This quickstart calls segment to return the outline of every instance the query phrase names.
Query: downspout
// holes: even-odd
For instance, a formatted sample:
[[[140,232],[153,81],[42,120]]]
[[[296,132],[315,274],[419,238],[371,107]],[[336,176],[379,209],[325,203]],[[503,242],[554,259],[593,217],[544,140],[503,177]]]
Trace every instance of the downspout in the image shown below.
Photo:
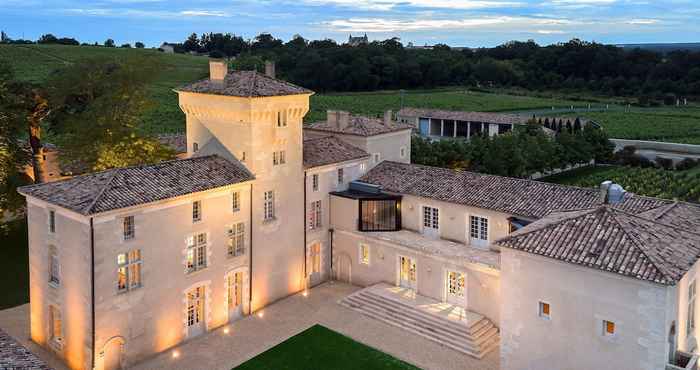
[[[249,316],[253,311],[252,300],[253,290],[252,292],[253,282],[253,185],[251,182],[250,186],[249,207],[249,220],[250,225],[249,238],[249,297]]]
[[[91,216],[90,221],[90,242],[91,274],[91,324],[92,328],[91,333],[91,341],[92,345],[91,356],[91,367],[95,370],[95,364],[96,358],[95,354],[96,348],[96,331],[95,324],[96,320],[95,307],[95,263],[94,230],[93,219]]]
[[[328,210],[329,242],[330,264],[330,278],[332,281],[333,273],[333,242],[334,230],[332,227],[332,222],[331,218],[332,212],[332,205],[331,196],[329,193],[328,198]]]

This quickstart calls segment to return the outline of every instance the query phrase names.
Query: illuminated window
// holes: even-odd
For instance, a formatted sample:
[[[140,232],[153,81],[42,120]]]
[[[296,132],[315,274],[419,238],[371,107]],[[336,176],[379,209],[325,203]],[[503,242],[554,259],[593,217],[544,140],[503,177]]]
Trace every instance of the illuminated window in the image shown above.
[[[55,285],[60,285],[60,280],[59,276],[60,274],[60,270],[59,259],[56,247],[52,245],[49,248],[49,283]]]
[[[311,245],[310,251],[311,267],[311,272],[312,274],[321,272],[321,244],[317,242]]]
[[[616,331],[616,326],[614,322],[605,320],[603,322],[603,335],[606,336],[611,336],[615,335]]]
[[[62,320],[60,310],[56,307],[50,304],[49,309],[49,315],[50,325],[49,332],[50,330],[49,337],[51,342],[56,345],[61,346],[63,341],[62,330]]]
[[[232,208],[233,212],[236,212],[240,211],[240,192],[237,191],[232,193]]]
[[[312,190],[315,192],[319,190],[319,175],[317,174],[313,174],[312,177]]]
[[[141,271],[142,263],[141,254],[139,249],[135,249],[126,253],[122,253],[117,256],[118,273],[117,282],[117,287],[119,292],[122,292],[138,288],[142,286],[141,279]]]
[[[264,193],[264,220],[269,221],[269,220],[273,220],[275,217],[274,195],[274,191],[268,191]]]
[[[202,220],[202,206],[201,201],[194,201],[192,205],[192,218],[193,222],[198,222]]]
[[[360,244],[359,247],[359,261],[361,264],[368,265],[370,264],[370,249],[369,245],[364,244]]]
[[[134,216],[128,216],[123,219],[123,236],[124,240],[129,240],[134,238],[135,236],[135,231]]]
[[[309,210],[309,229],[314,230],[320,228],[322,225],[322,204],[320,200],[318,201],[311,202]]]
[[[56,224],[55,219],[56,221],[55,215],[55,211],[51,210],[49,212],[49,232],[51,233],[55,233],[56,229]]]
[[[201,270],[207,267],[207,233],[201,233],[194,236],[187,238],[187,251],[186,255],[187,271],[189,273]]]
[[[232,257],[242,256],[245,252],[245,224],[242,222],[235,224],[229,228],[228,233],[229,242],[228,243],[228,255]]]
[[[549,319],[550,317],[550,305],[549,303],[541,302],[540,300],[539,305],[539,316],[542,318]]]

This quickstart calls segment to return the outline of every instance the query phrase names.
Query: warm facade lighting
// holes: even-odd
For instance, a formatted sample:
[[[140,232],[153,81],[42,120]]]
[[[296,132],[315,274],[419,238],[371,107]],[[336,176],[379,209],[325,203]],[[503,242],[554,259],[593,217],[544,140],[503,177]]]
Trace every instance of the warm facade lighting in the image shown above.
[[[174,350],[172,353],[172,358],[177,359],[180,355],[179,351],[178,350]]]
[[[301,294],[305,297],[309,296],[308,295],[308,290],[306,290]]]
[[[257,315],[259,318],[263,318],[264,314],[261,310],[260,312],[257,313]]]
[[[223,331],[224,334],[229,334],[230,330],[230,329],[228,326],[224,328]]]

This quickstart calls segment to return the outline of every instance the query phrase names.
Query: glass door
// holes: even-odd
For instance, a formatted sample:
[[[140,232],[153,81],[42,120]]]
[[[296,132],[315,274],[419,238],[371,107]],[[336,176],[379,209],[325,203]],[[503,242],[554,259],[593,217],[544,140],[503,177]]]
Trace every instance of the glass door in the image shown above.
[[[415,260],[408,257],[401,256],[399,262],[400,274],[399,285],[402,287],[414,290],[416,290],[417,286],[416,265]]]

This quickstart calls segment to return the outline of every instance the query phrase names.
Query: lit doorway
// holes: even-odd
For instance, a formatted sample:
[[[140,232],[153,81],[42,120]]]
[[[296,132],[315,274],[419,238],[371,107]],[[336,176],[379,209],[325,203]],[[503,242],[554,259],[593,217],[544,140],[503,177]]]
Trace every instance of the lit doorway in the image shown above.
[[[187,302],[187,333],[188,337],[192,337],[200,335],[205,332],[206,328],[205,326],[204,315],[205,289],[203,285],[192,289],[186,294]]]
[[[399,256],[399,286],[406,288],[411,289],[415,291],[417,288],[417,275],[416,264],[415,260],[404,256]]]
[[[241,317],[243,313],[242,305],[243,299],[243,272],[237,271],[238,272],[229,273],[226,278],[227,296],[227,302],[229,321],[233,321]]]

